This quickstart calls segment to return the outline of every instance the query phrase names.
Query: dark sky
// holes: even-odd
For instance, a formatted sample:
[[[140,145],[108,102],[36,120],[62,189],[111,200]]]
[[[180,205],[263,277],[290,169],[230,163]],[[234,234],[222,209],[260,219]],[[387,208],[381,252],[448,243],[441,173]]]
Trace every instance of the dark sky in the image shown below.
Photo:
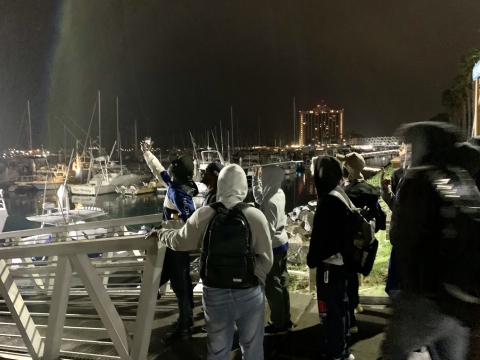
[[[262,136],[272,143],[275,136],[292,141],[292,97],[296,97],[297,109],[310,109],[322,101],[332,107],[345,109],[345,129],[369,136],[391,135],[400,123],[426,120],[443,111],[440,101],[442,91],[449,87],[457,71],[460,55],[474,47],[480,47],[480,4],[478,0],[344,1],[299,0],[285,1],[229,1],[225,0],[159,1],[100,1],[96,0],[66,1],[0,1],[0,149],[10,146],[26,147],[25,127],[19,131],[28,98],[31,103],[34,146],[49,145],[46,118],[50,118],[53,147],[63,142],[62,122],[66,123],[72,133],[83,141],[85,136],[68,117],[72,118],[87,130],[99,89],[102,93],[102,138],[111,145],[115,136],[115,96],[120,97],[120,121],[124,138],[130,143],[133,120],[138,119],[140,137],[149,134],[163,147],[170,147],[174,133],[177,146],[181,145],[180,134],[187,143],[187,131],[198,132],[229,122],[231,105],[243,139],[257,137],[260,118]],[[98,118],[95,114],[91,135],[98,136]],[[68,135],[69,146],[73,146],[73,136]]]

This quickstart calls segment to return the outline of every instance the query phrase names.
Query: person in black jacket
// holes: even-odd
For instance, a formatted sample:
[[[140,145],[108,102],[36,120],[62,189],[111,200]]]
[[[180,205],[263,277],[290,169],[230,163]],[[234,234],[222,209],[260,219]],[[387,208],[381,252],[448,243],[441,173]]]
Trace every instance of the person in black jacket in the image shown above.
[[[407,169],[397,192],[391,221],[396,224],[390,231],[390,237],[394,248],[402,283],[401,294],[395,304],[395,308],[382,349],[385,360],[406,360],[412,351],[426,345],[435,350],[438,359],[462,360],[467,358],[469,335],[468,321],[475,320],[464,297],[457,298],[446,290],[454,274],[469,264],[454,264],[463,246],[463,240],[460,229],[443,229],[449,215],[453,220],[456,215],[454,209],[440,196],[435,184],[450,180],[449,166],[453,165],[451,156],[454,152],[457,139],[455,128],[448,124],[429,122],[405,125],[401,130],[407,144],[411,146],[411,166]],[[474,190],[478,193],[474,185],[471,189],[463,188],[463,193]]]
[[[365,160],[360,154],[353,152],[346,155],[337,154],[337,159],[344,162],[343,167],[344,176],[345,180],[342,185],[342,188],[356,207],[361,209],[368,208],[369,210],[367,216],[371,219],[375,219],[375,232],[386,229],[386,216],[379,204],[378,200],[380,196],[380,189],[365,182],[361,172],[365,166]],[[348,285],[347,292],[349,300],[350,312],[350,333],[354,334],[358,332],[358,328],[356,322],[355,311],[360,312],[364,311],[359,302],[359,281],[357,271],[349,271],[348,276]]]
[[[347,207],[339,198],[330,194],[333,190],[348,200],[348,197],[339,185],[342,178],[342,170],[339,161],[332,157],[327,156],[316,159],[314,171],[314,176],[318,199],[317,209],[315,215],[309,251],[307,257],[307,265],[311,268],[317,268],[317,293],[319,314],[326,333],[326,346],[328,359],[333,360],[355,359],[349,351],[348,344],[350,336],[349,329],[349,309],[347,293],[347,273],[346,266],[348,266],[347,250],[349,246],[353,246],[353,239],[356,229],[356,221]]]

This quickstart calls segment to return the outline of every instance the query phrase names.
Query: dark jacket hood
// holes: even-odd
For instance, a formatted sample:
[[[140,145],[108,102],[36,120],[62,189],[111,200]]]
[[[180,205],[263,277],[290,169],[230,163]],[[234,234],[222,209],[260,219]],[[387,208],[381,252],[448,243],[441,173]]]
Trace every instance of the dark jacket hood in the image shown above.
[[[337,159],[330,156],[319,157],[315,162],[314,173],[314,179],[318,197],[320,197],[328,193],[340,184],[339,183],[342,177],[342,170],[340,162]]]
[[[444,166],[449,158],[455,147],[455,145],[459,140],[458,132],[456,127],[450,124],[438,122],[420,122],[402,125],[397,132],[398,135],[404,138],[404,142],[411,145],[411,167],[430,165]]]

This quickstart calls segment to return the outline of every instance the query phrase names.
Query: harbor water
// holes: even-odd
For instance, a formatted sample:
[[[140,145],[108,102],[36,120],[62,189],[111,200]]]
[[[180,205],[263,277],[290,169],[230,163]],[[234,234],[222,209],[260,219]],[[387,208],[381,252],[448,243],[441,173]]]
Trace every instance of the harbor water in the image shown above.
[[[85,206],[95,206],[104,210],[108,215],[90,221],[122,218],[154,214],[159,214],[159,221],[160,221],[163,208],[164,197],[160,197],[154,194],[143,195],[139,196],[123,196],[116,193],[100,195],[96,198],[93,196],[70,196],[71,207],[79,203]],[[3,232],[30,229],[40,227],[39,223],[28,221],[25,216],[42,214],[42,204],[45,202],[52,202],[56,203],[57,197],[54,190],[48,190],[45,194],[41,191],[19,194],[12,192],[4,192],[6,206],[9,214]],[[294,207],[307,204],[307,202],[316,198],[315,189],[313,178],[308,170],[304,172],[285,176],[282,187],[286,195],[286,212],[291,211]],[[254,202],[252,191],[250,187],[246,202]]]

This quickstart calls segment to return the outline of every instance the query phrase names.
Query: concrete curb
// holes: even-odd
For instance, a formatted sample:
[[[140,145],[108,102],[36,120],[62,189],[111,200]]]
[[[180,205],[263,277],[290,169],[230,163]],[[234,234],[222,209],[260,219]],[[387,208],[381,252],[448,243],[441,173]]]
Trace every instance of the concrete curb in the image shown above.
[[[360,295],[360,302],[361,304],[370,305],[390,305],[391,303],[390,298],[386,295]]]

